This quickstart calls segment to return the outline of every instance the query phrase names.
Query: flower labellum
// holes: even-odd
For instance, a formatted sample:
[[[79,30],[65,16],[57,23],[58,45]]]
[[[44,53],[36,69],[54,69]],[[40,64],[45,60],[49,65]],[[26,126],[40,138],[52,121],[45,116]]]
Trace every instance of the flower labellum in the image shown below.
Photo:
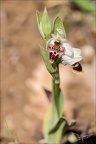
[[[62,47],[61,42],[62,41],[58,38],[53,41],[51,42],[53,43],[48,42],[47,49],[49,53],[49,58],[51,63],[52,63],[64,53],[64,47]]]
[[[77,73],[82,72],[83,72],[82,69],[82,67],[80,63],[78,62],[72,65],[73,68],[72,71],[77,74]]]
[[[49,54],[49,59],[51,63],[55,62],[56,60],[57,59],[61,57],[62,58],[62,62],[60,62],[64,65],[70,65],[72,66],[74,71],[82,72],[82,67],[79,62],[82,58],[81,54],[81,50],[80,49],[71,47],[71,46],[68,42],[66,38],[65,39],[64,34],[62,30],[57,28],[56,31],[57,29],[57,35],[52,34],[52,36],[51,34],[52,38],[48,40],[46,44],[46,48]]]

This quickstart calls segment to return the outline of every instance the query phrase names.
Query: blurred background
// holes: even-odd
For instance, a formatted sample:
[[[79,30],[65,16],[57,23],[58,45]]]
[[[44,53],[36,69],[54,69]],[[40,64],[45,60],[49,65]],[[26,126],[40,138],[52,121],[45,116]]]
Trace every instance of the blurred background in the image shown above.
[[[59,0],[61,1],[53,0],[33,0],[25,0],[1,0],[1,40],[0,38],[1,45],[1,105],[1,140],[0,140],[2,144],[8,144],[8,142],[16,141],[33,144],[38,144],[39,140],[43,138],[42,133],[42,125],[44,117],[48,109],[50,103],[47,98],[43,88],[45,88],[51,92],[51,81],[52,79],[50,75],[47,71],[43,62],[39,49],[39,44],[45,47],[45,45],[38,31],[36,20],[36,10],[40,11],[42,14],[45,7],[47,8],[49,15],[53,21],[58,15],[62,18],[66,30],[67,36],[68,41],[75,47],[80,48],[82,51],[83,60],[81,62],[84,72],[77,75],[72,73],[70,66],[66,66],[60,65],[61,88],[63,92],[65,101],[64,108],[64,113],[67,118],[76,118],[77,122],[76,126],[73,128],[82,131],[82,135],[87,134],[94,133],[96,129],[95,108],[96,103],[95,90],[95,80],[96,50],[96,29],[95,25],[96,21],[95,6],[95,0]]]

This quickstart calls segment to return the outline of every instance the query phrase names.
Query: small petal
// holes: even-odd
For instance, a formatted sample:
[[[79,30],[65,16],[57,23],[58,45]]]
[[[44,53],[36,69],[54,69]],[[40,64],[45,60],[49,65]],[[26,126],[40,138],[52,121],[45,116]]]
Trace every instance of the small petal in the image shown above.
[[[67,43],[64,43],[62,44],[64,48],[65,46],[65,55],[70,56],[74,55],[73,54],[73,48]]]
[[[61,41],[65,43],[69,43],[68,42],[66,38],[61,38]]]
[[[48,40],[46,44],[46,49],[48,49],[48,45],[50,44],[54,45],[54,39],[52,38]]]
[[[74,54],[78,54],[81,55],[81,50],[77,48],[73,48]]]
[[[55,41],[56,37],[54,34],[51,34],[52,37]]]
[[[82,56],[80,56],[74,55],[76,56],[72,58],[66,55],[63,55],[62,58],[63,59],[62,63],[65,65],[70,64],[68,65],[73,65],[75,63],[79,62],[82,58]]]

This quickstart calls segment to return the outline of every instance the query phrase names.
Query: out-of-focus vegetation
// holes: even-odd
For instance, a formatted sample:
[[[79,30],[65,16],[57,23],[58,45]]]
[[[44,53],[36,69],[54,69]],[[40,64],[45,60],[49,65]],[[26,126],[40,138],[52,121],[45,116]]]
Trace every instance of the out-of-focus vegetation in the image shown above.
[[[71,0],[72,4],[84,12],[89,12],[93,14],[96,14],[96,1],[88,0]]]
[[[41,14],[46,6],[51,19],[55,19],[58,14],[64,22],[65,27],[68,41],[74,46],[82,50],[83,58],[82,64],[83,64],[84,73],[77,76],[73,75],[68,66],[64,67],[60,66],[61,70],[60,77],[62,81],[61,89],[64,90],[65,99],[64,104],[65,110],[64,114],[68,119],[73,118],[77,118],[77,123],[73,129],[74,130],[82,131],[80,137],[94,132],[95,124],[95,116],[94,112],[96,103],[95,102],[95,78],[94,80],[95,72],[95,67],[96,63],[95,60],[96,38],[95,17],[94,12],[83,10],[82,10],[79,3],[78,7],[76,3],[82,2],[83,7],[87,5],[83,1],[90,3],[94,8],[95,0],[77,0],[74,2],[71,0],[38,0],[34,1],[30,0],[2,0],[1,3],[1,34],[1,50],[0,48],[1,56],[1,119],[1,136],[0,140],[1,144],[12,144],[18,138],[19,143],[26,144],[32,143],[34,144],[38,144],[41,139],[43,138],[42,133],[42,125],[44,117],[49,106],[49,102],[45,96],[44,92],[43,87],[47,89],[50,95],[51,87],[51,79],[50,75],[46,71],[45,66],[42,62],[38,44],[44,45],[43,41],[39,34],[37,27],[36,20],[36,10],[40,11]],[[11,137],[8,133],[9,129],[11,132]],[[62,141],[65,144],[66,138]],[[68,135],[66,132],[66,136]]]

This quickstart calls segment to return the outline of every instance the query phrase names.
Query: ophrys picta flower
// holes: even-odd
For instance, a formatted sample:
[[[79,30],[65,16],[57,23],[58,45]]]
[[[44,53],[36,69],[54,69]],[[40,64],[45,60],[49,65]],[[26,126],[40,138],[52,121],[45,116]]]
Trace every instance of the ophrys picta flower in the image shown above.
[[[77,48],[74,48],[72,47],[64,36],[64,34],[62,30],[61,29],[57,29],[57,35],[52,34],[52,36],[51,34],[52,38],[48,40],[46,44],[46,48],[49,54],[49,59],[51,63],[54,63],[56,60],[57,59],[61,57],[62,59],[61,63],[64,65],[70,65],[72,66],[74,71],[78,71],[80,72],[82,71],[82,67],[79,62],[81,59],[82,61],[81,50]]]

